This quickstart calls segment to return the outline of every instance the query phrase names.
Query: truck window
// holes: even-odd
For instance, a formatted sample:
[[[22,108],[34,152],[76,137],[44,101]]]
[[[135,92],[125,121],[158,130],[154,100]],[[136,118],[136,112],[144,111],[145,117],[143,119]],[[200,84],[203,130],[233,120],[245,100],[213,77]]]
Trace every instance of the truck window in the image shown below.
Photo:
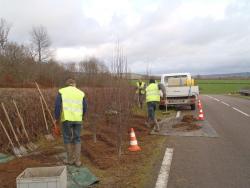
[[[164,78],[164,82],[167,87],[175,87],[182,86],[186,86],[187,82],[187,76],[185,75],[179,75],[177,76],[168,76],[167,78],[167,76]]]

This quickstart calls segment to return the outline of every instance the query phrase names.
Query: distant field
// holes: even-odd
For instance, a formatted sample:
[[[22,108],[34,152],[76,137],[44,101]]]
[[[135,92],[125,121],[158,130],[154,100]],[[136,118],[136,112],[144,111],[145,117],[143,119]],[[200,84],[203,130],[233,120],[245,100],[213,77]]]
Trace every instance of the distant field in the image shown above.
[[[250,90],[250,79],[246,80],[196,80],[196,83],[199,85],[200,91],[203,94],[220,94],[235,93],[239,91],[240,89],[245,88],[249,88]]]
[[[202,79],[203,80],[195,80],[195,83],[199,85],[199,87],[201,94],[221,94],[236,93],[241,89],[245,88],[249,88],[250,90],[250,79],[240,80],[241,79],[234,80],[224,79],[226,80],[218,79],[210,79],[206,80]],[[131,80],[131,84],[135,86],[136,86],[136,84],[137,80]],[[149,82],[147,81],[143,80],[147,83]],[[157,81],[160,82],[160,80]]]

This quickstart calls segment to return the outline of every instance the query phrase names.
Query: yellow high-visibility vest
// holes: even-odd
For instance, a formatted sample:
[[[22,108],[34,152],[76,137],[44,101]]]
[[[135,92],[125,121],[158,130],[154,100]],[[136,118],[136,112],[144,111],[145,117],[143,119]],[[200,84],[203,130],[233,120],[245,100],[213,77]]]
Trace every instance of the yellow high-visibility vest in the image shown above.
[[[61,93],[62,101],[61,122],[68,121],[78,121],[78,122],[82,121],[83,111],[83,106],[82,102],[85,95],[84,92],[83,92],[75,87],[71,86],[69,86],[59,90],[60,95]]]
[[[145,94],[145,87],[144,89],[145,86],[145,82],[141,82],[141,86],[139,83],[140,82],[135,83],[137,84],[137,88],[136,93],[138,94],[140,90],[140,94]]]
[[[154,102],[152,101],[159,102],[160,100],[160,91],[158,87],[158,84],[154,83],[151,83],[146,89],[146,102]]]

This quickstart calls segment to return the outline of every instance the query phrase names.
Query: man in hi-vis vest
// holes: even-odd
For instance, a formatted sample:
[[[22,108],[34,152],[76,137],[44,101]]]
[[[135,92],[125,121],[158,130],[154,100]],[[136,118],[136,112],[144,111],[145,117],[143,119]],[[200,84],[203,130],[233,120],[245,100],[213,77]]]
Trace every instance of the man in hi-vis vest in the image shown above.
[[[163,96],[162,96],[164,100],[166,97],[166,91],[163,85],[159,83],[160,84],[155,83],[155,81],[154,79],[150,79],[149,84],[146,89],[146,99],[148,115],[148,122],[146,122],[146,124],[148,127],[152,127],[153,125],[153,130],[158,132],[160,129],[159,125],[155,116],[155,111],[158,106],[158,105],[160,101],[161,96],[160,89],[162,92]]]
[[[144,83],[141,79],[137,81],[136,84],[137,88],[136,92],[139,105],[140,108],[143,108],[143,103],[145,99],[145,87],[146,89],[145,81]]]
[[[64,143],[67,154],[67,159],[63,163],[71,165],[81,166],[81,159],[80,161],[81,153],[81,140],[80,136],[83,117],[87,110],[87,105],[84,92],[76,88],[76,83],[74,79],[68,79],[66,82],[66,87],[60,89],[56,98],[55,109],[55,116],[56,122],[58,125],[61,120],[62,124],[62,130]]]

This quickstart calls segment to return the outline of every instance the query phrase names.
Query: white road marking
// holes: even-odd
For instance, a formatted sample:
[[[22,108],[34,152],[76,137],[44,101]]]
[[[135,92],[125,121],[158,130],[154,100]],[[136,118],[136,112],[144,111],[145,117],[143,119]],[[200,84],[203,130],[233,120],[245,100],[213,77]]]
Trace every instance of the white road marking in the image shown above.
[[[248,117],[250,117],[250,115],[234,107],[232,107],[233,109],[239,112]]]
[[[170,171],[171,164],[173,155],[173,148],[167,148],[165,152],[164,158],[163,159],[162,164],[159,175],[158,176],[156,183],[155,188],[167,188],[168,179]]]
[[[205,96],[211,97],[210,98],[222,103],[223,104],[229,107],[231,106],[229,104],[224,102],[225,101],[221,101],[218,99],[208,95]],[[234,107],[231,108],[233,109],[248,117],[250,117],[250,115]]]
[[[229,104],[222,101],[221,102],[221,103],[227,106],[231,106]]]
[[[177,111],[176,118],[179,118],[181,113],[181,111]]]
[[[220,100],[214,97],[207,95],[205,96],[209,96],[208,97],[219,102]]]
[[[216,98],[212,98],[215,100],[219,102],[220,100]]]
[[[212,98],[212,96],[206,95],[204,95],[210,98]]]

